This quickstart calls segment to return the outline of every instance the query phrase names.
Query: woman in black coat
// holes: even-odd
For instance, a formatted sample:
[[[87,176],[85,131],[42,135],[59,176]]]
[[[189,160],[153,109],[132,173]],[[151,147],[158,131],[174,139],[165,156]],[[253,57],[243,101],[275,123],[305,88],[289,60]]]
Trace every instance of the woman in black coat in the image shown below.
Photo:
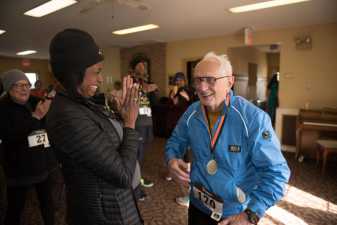
[[[42,100],[30,95],[30,82],[24,73],[16,69],[5,72],[2,76],[2,81],[6,94],[0,98],[0,123],[1,127],[0,132],[0,163],[3,167],[7,185],[7,192],[6,196],[8,204],[6,215],[4,222],[5,225],[18,225],[21,223],[20,219],[24,209],[27,193],[33,187],[35,188],[40,205],[41,213],[45,225],[54,225],[54,206],[51,195],[52,190],[51,179],[52,170],[58,167],[52,151],[48,142],[48,135],[45,131],[45,116],[51,104],[51,99],[46,99]],[[1,184],[3,189],[4,181],[3,177]]]
[[[52,40],[50,46],[50,61],[53,74],[59,82],[61,87],[54,100],[47,118],[47,129],[50,136],[50,140],[55,149],[56,154],[61,163],[66,186],[68,225],[138,225],[143,223],[135,201],[131,185],[136,164],[138,140],[138,135],[134,128],[138,113],[138,86],[134,85],[130,77],[125,77],[123,81],[123,99],[120,113],[123,123],[117,114],[108,112],[101,106],[94,103],[91,98],[103,80],[101,73],[103,57],[93,38],[86,32],[74,29],[67,29],[57,34]]]

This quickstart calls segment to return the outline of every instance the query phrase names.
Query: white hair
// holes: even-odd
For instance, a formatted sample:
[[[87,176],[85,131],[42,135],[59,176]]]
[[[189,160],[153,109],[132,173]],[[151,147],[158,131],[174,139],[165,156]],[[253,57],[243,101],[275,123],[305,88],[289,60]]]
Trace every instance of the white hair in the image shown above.
[[[231,76],[232,74],[232,66],[227,56],[228,55],[217,55],[213,52],[208,52],[203,58],[201,61],[216,60],[220,63],[220,65],[219,72],[227,76]]]

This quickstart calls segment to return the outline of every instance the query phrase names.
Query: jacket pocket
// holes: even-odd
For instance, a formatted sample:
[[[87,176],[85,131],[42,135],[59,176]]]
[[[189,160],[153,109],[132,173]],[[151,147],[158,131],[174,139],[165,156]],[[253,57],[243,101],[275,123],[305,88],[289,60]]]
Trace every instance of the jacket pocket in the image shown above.
[[[241,204],[243,204],[246,200],[246,193],[239,187],[235,185],[235,192],[234,192],[236,196],[236,200]]]
[[[229,196],[225,199],[227,199],[227,201],[234,203],[238,203],[243,204],[246,200],[246,193],[238,186],[233,182],[232,182],[227,185],[229,185],[227,191],[228,189],[227,196]]]

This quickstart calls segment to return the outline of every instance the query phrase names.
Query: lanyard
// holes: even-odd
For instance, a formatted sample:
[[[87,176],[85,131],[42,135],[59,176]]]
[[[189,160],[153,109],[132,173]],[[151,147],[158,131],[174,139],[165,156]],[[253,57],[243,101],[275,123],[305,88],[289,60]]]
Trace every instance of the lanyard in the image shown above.
[[[208,123],[208,129],[211,139],[210,148],[211,152],[214,152],[217,142],[220,136],[222,131],[227,117],[229,106],[226,105],[226,101],[225,103],[226,107],[226,111],[220,116],[220,121],[216,129],[216,131],[214,135],[212,135],[210,124],[210,121],[208,113],[207,107],[204,107],[205,113],[206,118]]]

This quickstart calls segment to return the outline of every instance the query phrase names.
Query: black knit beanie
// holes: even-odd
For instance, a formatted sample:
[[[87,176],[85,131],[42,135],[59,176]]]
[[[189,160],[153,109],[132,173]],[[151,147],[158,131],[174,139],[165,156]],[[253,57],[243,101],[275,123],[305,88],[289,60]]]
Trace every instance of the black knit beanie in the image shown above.
[[[85,70],[87,68],[99,62],[103,61],[104,57],[101,51],[90,34],[84,31],[76,29],[67,29],[62,31],[55,35],[51,42],[49,47],[50,59],[50,63],[52,71],[56,79],[67,89],[71,88],[74,89],[82,82]]]

